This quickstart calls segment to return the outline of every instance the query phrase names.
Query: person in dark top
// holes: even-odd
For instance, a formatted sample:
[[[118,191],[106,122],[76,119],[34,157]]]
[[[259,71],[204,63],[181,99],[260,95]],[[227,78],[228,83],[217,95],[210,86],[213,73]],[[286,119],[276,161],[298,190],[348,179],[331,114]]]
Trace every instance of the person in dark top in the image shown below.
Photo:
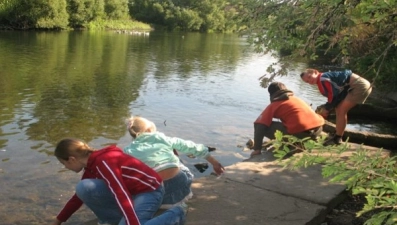
[[[306,69],[306,71],[300,74],[302,80],[307,83],[312,85],[316,85],[323,96],[327,97],[327,102],[319,113],[325,118],[327,118],[331,110],[335,108],[336,116],[336,130],[335,135],[331,135],[324,143],[324,145],[340,145],[347,123],[347,114],[349,110],[358,104],[364,104],[367,98],[370,94],[372,90],[371,84],[365,79],[349,70],[326,72],[320,72],[314,69]]]

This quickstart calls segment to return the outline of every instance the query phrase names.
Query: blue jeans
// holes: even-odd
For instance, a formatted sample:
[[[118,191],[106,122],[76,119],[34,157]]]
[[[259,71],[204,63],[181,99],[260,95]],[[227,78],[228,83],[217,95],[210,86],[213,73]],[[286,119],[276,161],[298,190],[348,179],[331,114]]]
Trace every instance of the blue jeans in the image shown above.
[[[179,172],[176,176],[171,179],[164,181],[164,185],[165,193],[163,199],[162,204],[174,204],[179,202],[183,200],[191,191],[191,186],[194,176],[186,166],[181,163],[179,166],[180,171]]]
[[[84,179],[79,182],[76,187],[76,195],[83,201],[86,206],[92,210],[97,217],[100,223],[107,223],[112,224],[125,225],[126,222],[113,194],[108,187],[104,180],[100,179]],[[135,211],[141,224],[150,225],[182,225],[185,220],[185,215],[183,210],[179,205],[168,210],[156,217],[153,217],[160,207],[163,197],[164,191],[164,187],[160,186],[157,190],[143,193],[133,196],[132,197]]]

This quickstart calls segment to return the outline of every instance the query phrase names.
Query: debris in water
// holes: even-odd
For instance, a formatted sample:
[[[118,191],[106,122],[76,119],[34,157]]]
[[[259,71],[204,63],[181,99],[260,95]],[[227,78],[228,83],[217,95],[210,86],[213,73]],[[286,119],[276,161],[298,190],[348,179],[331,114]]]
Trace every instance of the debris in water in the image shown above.
[[[199,164],[194,164],[194,167],[201,173],[205,172],[208,168],[208,166],[209,168],[208,163],[197,163]]]

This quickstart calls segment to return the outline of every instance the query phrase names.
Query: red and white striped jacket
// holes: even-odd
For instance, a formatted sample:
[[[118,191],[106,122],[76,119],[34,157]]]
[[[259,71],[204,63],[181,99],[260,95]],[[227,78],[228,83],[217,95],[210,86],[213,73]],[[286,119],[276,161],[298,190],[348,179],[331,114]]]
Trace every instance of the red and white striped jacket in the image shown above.
[[[137,194],[155,190],[161,185],[162,181],[161,177],[151,168],[139,160],[131,156],[124,153],[121,149],[116,146],[108,146],[108,147],[95,151],[90,155],[82,177],[82,179],[104,179],[113,193],[126,220],[128,225],[139,225],[140,223],[134,210],[132,196]],[[83,203],[75,193],[58,215],[57,219],[63,222],[67,220],[72,214],[80,208]]]

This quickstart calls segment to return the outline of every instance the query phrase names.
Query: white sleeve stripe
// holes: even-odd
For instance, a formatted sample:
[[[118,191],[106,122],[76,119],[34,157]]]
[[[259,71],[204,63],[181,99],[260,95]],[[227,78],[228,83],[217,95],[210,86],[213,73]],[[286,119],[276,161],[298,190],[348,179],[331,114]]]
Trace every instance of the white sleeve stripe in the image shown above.
[[[136,180],[147,186],[151,187],[153,190],[157,190],[155,189],[157,188],[152,185],[146,182],[145,182],[142,180],[138,178],[132,176],[124,175],[124,174],[121,176],[128,178]]]
[[[158,181],[156,177],[148,175],[149,174],[145,173],[142,171],[132,167],[121,166],[122,169],[132,170],[141,174],[145,175],[147,177],[156,181],[156,183],[160,185],[162,183]]]
[[[115,180],[120,187],[120,189],[121,189],[128,200],[133,209],[133,212],[139,224],[140,225],[139,219],[138,218],[135,212],[134,207],[131,201],[130,197],[125,191],[120,182],[114,174],[113,172],[105,161],[101,161],[112,175]],[[128,215],[124,210],[124,209],[121,204],[114,191],[111,187],[110,185],[110,181],[109,180],[105,178],[101,172],[97,166],[97,168],[102,177],[107,181],[109,185],[108,185],[110,189],[114,195],[117,202],[126,219],[127,224],[130,225],[129,220],[127,215]]]

